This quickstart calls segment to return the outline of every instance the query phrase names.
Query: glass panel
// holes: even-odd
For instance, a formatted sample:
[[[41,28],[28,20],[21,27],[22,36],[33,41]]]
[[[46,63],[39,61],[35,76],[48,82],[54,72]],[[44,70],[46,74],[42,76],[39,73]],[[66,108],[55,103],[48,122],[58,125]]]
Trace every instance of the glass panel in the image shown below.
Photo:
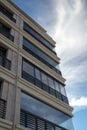
[[[64,86],[60,84],[61,94],[64,94],[62,95],[67,96],[66,93],[65,87]]]
[[[29,40],[27,40],[26,38],[23,38],[23,45],[24,45],[24,49],[26,49],[26,51],[28,51],[30,53],[26,48],[27,48],[33,52],[33,55],[36,54],[37,56],[42,58],[42,60],[40,59],[38,59],[42,61],[43,60],[43,62],[47,63],[46,62],[52,66],[55,66],[59,64],[51,58],[52,58],[45,54],[42,50],[39,49],[38,47],[35,46],[33,43],[30,42]],[[25,48],[25,47],[27,47]]]
[[[52,78],[48,76],[48,83],[50,87],[54,88],[54,83]]]
[[[24,71],[34,77],[34,69],[33,65],[32,65],[29,63],[23,60],[23,71]]]
[[[36,99],[26,94],[22,93],[21,98],[21,109],[22,109],[28,112],[33,113],[33,114],[38,116],[51,122],[57,125],[62,125],[63,123],[68,121],[68,119],[72,118],[68,116],[62,112],[57,110],[54,108]],[[68,130],[73,130],[71,129],[70,129]]]
[[[47,75],[46,74],[42,72],[41,74],[42,78],[42,82],[47,85],[48,85]]]
[[[52,43],[50,43],[45,39],[37,32],[31,27],[26,23],[24,21],[24,27],[23,27],[25,31],[26,31],[33,36],[39,41],[49,48],[49,49],[53,50],[54,47],[50,44]]]
[[[54,80],[55,88],[59,93],[60,91],[60,86],[58,82]]]
[[[40,81],[41,79],[40,70],[36,68],[35,69],[35,78],[39,79]]]

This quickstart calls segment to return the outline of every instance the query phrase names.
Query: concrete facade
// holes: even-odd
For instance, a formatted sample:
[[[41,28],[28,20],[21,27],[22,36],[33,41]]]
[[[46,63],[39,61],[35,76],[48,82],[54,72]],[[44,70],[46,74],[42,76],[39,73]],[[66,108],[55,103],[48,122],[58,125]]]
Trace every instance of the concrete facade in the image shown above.
[[[59,74],[50,68],[42,62],[37,59],[33,56],[27,52],[22,48],[23,42],[23,36],[25,37],[44,52],[45,53],[52,58],[57,62],[60,63],[60,58],[58,57],[47,48],[29,34],[23,30],[23,21],[26,21],[27,25],[28,24],[39,33],[55,47],[55,41],[49,36],[47,34],[45,30],[33,20],[28,16],[21,10],[12,2],[8,0],[0,0],[0,4],[8,10],[12,11],[14,15],[13,14],[14,19],[15,17],[16,23],[14,22],[2,13],[0,11],[0,22],[11,28],[11,32],[10,33],[13,37],[14,35],[14,42],[13,42],[6,37],[0,33],[0,47],[7,49],[7,51],[6,58],[11,61],[11,69],[9,70],[4,67],[0,65],[0,80],[3,81],[2,86],[2,90],[0,98],[6,101],[6,110],[5,119],[0,118],[0,130],[30,130],[29,128],[25,128],[20,125],[20,109],[21,91],[27,92],[29,94],[40,100],[45,103],[51,106],[57,110],[59,110],[68,115],[72,117],[73,116],[72,114],[73,108],[67,104],[49,94],[42,90],[36,87],[35,86],[34,84],[30,83],[22,78],[21,76],[22,72],[22,57],[26,58],[28,60],[36,66],[53,77],[60,82],[65,85],[65,79]]]

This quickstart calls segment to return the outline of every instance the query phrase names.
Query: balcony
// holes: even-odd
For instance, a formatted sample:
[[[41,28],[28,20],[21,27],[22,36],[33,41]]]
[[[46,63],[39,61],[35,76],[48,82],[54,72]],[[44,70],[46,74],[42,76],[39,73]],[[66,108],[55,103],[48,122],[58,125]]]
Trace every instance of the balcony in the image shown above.
[[[61,94],[61,93],[54,89],[45,84],[39,80],[30,75],[23,71],[22,72],[22,78],[23,78],[33,84],[46,92],[55,97],[67,104],[69,104],[68,99],[67,97]]]
[[[6,111],[6,101],[0,98],[0,118],[1,118],[5,119]]]
[[[4,67],[9,70],[10,70],[11,66],[11,61],[4,57],[5,56],[0,56],[0,65]]]
[[[64,128],[50,122],[41,118],[42,117],[39,117],[33,114],[21,109],[20,116],[20,124],[25,127],[30,128],[32,130],[68,130]]]
[[[12,21],[16,23],[16,21],[13,17],[13,14],[11,13],[3,7],[0,5],[0,12],[10,19]]]

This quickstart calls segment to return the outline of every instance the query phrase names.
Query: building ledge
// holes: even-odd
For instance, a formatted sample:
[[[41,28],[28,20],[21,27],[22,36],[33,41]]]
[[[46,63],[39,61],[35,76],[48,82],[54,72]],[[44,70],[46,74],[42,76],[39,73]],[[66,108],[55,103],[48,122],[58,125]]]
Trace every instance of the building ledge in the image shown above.
[[[5,127],[6,129],[7,130],[12,128],[12,122],[9,121],[4,119],[0,118],[0,130],[2,128],[4,130]]]
[[[37,87],[31,83],[30,83],[22,78],[19,78],[18,83],[18,87],[20,88],[24,91],[28,93],[38,99],[53,107],[58,110],[59,110],[68,115],[72,117],[73,115],[72,114],[73,108],[67,104],[56,98],[51,95],[50,95],[46,92]]]

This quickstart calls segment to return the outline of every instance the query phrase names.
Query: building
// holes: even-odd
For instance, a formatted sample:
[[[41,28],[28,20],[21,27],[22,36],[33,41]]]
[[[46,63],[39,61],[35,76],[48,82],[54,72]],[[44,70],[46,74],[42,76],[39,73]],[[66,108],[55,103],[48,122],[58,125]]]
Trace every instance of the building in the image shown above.
[[[55,46],[55,42],[46,32],[43,28],[30,17],[26,14],[10,0],[0,0],[0,130],[73,130],[72,119],[72,112],[73,108],[69,105],[65,90],[65,80],[62,76],[61,71],[57,68],[60,62],[60,58],[56,54],[54,50]]]

